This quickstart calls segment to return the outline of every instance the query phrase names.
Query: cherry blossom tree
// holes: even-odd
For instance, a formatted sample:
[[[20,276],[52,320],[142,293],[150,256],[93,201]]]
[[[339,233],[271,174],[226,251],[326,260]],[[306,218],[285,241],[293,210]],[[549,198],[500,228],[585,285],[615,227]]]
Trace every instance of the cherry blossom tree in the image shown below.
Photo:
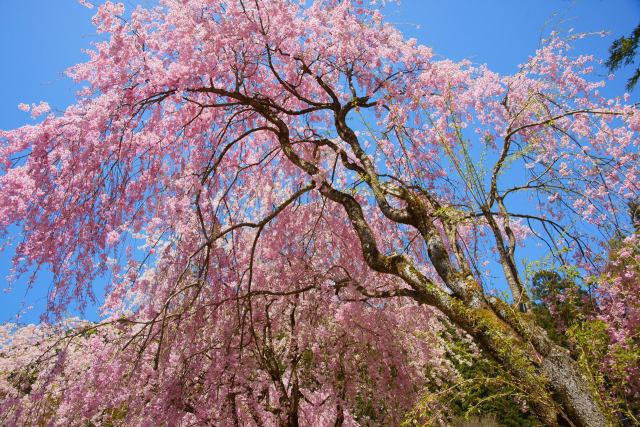
[[[594,276],[604,271],[606,242],[630,225],[623,219],[627,201],[639,198],[638,137],[640,112],[624,98],[606,99],[598,92],[604,83],[591,78],[594,58],[570,50],[584,35],[552,35],[515,75],[503,76],[468,61],[435,60],[432,50],[402,36],[375,7],[356,0],[317,0],[309,4],[287,0],[165,0],[155,9],[138,8],[125,16],[124,5],[107,2],[98,8],[93,22],[107,40],[95,43],[87,61],[68,70],[68,75],[84,86],[76,103],[60,113],[50,113],[46,104],[19,107],[43,118],[37,124],[0,132],[0,229],[6,237],[14,223],[23,227],[15,258],[17,274],[48,265],[54,276],[48,309],[60,318],[68,306],[97,301],[92,283],[109,276],[103,323],[48,332],[24,359],[12,357],[12,371],[24,373],[2,382],[4,420],[18,424],[53,419],[57,424],[123,422],[130,424],[291,425],[397,424],[415,402],[429,364],[435,377],[452,375],[443,360],[438,334],[443,322],[454,326],[505,369],[527,394],[528,405],[544,425],[600,426],[613,421],[583,367],[560,345],[549,338],[532,315],[517,248],[542,242],[546,258]],[[28,331],[9,329],[8,347]],[[501,297],[491,292],[504,283],[509,295]],[[502,272],[488,276],[485,269],[494,266]]]

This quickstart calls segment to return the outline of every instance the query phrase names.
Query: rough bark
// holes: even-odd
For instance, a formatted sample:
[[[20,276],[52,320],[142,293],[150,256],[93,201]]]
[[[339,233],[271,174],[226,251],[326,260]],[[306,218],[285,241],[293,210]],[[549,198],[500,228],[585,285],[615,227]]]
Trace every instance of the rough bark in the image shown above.
[[[604,426],[608,424],[592,388],[581,372],[578,365],[566,353],[555,350],[542,361],[542,371],[548,380],[556,399],[563,407],[566,415],[576,426]]]

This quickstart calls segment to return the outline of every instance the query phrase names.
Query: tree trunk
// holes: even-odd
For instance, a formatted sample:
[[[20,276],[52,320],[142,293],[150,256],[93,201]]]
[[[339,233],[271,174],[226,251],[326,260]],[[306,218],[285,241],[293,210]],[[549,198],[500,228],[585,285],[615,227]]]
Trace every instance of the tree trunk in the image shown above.
[[[481,347],[495,358],[523,387],[529,394],[529,402],[539,419],[547,426],[566,425],[580,427],[600,427],[610,425],[601,405],[595,387],[576,362],[570,357],[569,352],[551,341],[540,327],[518,316],[504,319],[491,309],[471,309],[460,304],[458,313],[450,313],[449,318],[470,334]],[[511,325],[514,321],[518,322],[515,327]]]
[[[586,379],[577,363],[564,351],[554,347],[549,355],[544,358],[541,365],[541,371],[548,380],[555,399],[561,406],[564,411],[561,415],[569,420],[576,426],[593,427],[605,426],[608,424],[594,389],[589,380]]]

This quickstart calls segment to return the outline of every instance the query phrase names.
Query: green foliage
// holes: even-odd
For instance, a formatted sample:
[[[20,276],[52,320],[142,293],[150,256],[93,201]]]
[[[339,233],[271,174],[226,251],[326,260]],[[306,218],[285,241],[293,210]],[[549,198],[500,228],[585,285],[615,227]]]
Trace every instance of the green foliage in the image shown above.
[[[576,283],[576,276],[573,270],[565,269],[564,274],[550,270],[544,270],[538,271],[533,274],[531,290],[532,298],[532,311],[538,324],[546,330],[550,338],[559,344],[566,347],[568,343],[565,331],[577,323],[583,321],[594,311],[595,307],[589,293]]]
[[[550,338],[569,351],[589,379],[606,410],[611,425],[639,425],[640,404],[631,399],[626,378],[630,367],[640,366],[640,345],[625,346],[611,343],[610,325],[599,317],[600,312],[592,296],[590,284],[583,279],[579,270],[567,265],[557,267],[544,263],[528,267],[528,275],[530,279],[531,313],[538,325],[545,329]],[[441,371],[428,372],[427,376],[433,378],[424,391],[421,400],[403,422],[403,426],[434,425],[466,426],[470,425],[531,426],[540,425],[539,421],[527,410],[525,402],[531,399],[530,391],[525,389],[487,354],[481,351],[462,333],[453,327],[448,327],[441,337],[448,350],[446,357],[451,374],[444,378]]]
[[[610,71],[614,71],[622,66],[630,65],[634,62],[637,55],[637,49],[640,38],[640,25],[638,25],[628,37],[624,36],[614,41],[610,47],[609,52],[609,58],[606,63],[606,65]],[[634,73],[627,83],[627,89],[632,90],[637,83],[640,76],[640,68],[636,68]]]
[[[606,323],[600,320],[595,319],[577,322],[567,329],[566,334],[574,354],[584,371],[589,373],[594,383],[599,387],[606,385],[606,381],[604,375],[596,368],[605,362],[604,360],[608,353],[609,343],[609,337],[606,330],[607,326]]]
[[[444,338],[448,346],[447,359],[457,373],[457,378],[445,380],[439,379],[430,383],[421,401],[412,413],[407,416],[403,425],[409,426],[442,424],[443,420],[448,425],[477,425],[524,426],[536,426],[541,425],[536,417],[526,409],[526,390],[521,389],[517,383],[513,381],[508,373],[488,355],[480,351],[468,340],[455,331],[449,330]]]
[[[379,411],[374,406],[374,401],[371,397],[366,395],[362,393],[358,393],[355,398],[354,413],[354,419],[364,426],[371,425],[375,425],[375,421],[377,420]]]
[[[451,425],[453,427],[500,427],[500,425],[494,417],[488,416],[484,416],[480,417],[474,417],[466,419],[464,418],[460,418],[452,420]]]
[[[629,366],[640,366],[640,347],[636,346],[626,347],[619,345],[612,345],[607,330],[607,325],[603,320],[591,319],[576,323],[566,330],[566,335],[570,344],[571,351],[585,373],[588,373],[596,386],[603,401],[611,414],[618,414],[618,419],[625,419],[628,425],[640,425],[640,420],[636,414],[640,414],[640,404],[635,399],[629,398],[626,388],[626,373]],[[604,370],[604,365],[609,368]]]
[[[609,414],[619,419],[609,419],[613,426],[623,418],[628,425],[640,425],[640,421],[636,414],[640,413],[640,405],[628,396],[626,376],[629,367],[640,366],[640,346],[624,346],[611,343],[607,323],[597,318],[597,308],[586,291],[576,284],[579,280],[578,274],[546,270],[540,270],[533,275],[531,291],[533,303],[532,310],[538,324],[546,330],[550,338],[571,351],[572,357],[579,363],[583,372],[589,376]]]

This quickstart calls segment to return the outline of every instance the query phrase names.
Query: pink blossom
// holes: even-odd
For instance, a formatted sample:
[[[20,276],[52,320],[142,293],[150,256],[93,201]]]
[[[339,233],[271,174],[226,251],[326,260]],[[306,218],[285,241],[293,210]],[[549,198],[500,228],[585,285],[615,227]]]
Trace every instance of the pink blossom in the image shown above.
[[[40,102],[39,104],[32,104],[31,109],[31,117],[35,119],[36,118],[43,114],[47,113],[50,111],[50,107],[48,103],[44,102]]]
[[[119,240],[120,238],[120,233],[116,231],[110,231],[107,235],[106,239],[106,243],[108,246],[112,246],[116,244]]]
[[[34,412],[52,414],[58,423],[107,424],[110,414],[126,425],[226,424],[237,416],[239,425],[283,425],[279,415],[295,409],[301,425],[355,424],[363,395],[369,399],[379,425],[399,425],[430,380],[440,384],[457,374],[446,358],[444,317],[474,345],[501,356],[473,317],[454,315],[452,308],[468,303],[470,316],[478,306],[500,324],[504,319],[488,298],[500,284],[527,286],[521,260],[539,254],[541,262],[574,263],[579,275],[599,274],[597,302],[611,338],[622,345],[637,331],[637,273],[624,263],[604,265],[606,247],[627,223],[620,219],[625,200],[639,197],[638,142],[640,115],[636,106],[607,101],[598,91],[603,84],[592,72],[593,57],[567,55],[570,44],[554,33],[514,75],[501,75],[469,61],[448,61],[403,35],[365,2],[261,0],[255,2],[185,0],[162,2],[162,8],[137,8],[123,19],[124,5],[106,1],[92,19],[102,36],[84,62],[69,69],[68,75],[86,86],[75,104],[34,124],[0,132],[0,234],[6,236],[17,226],[21,233],[14,260],[16,274],[48,269],[54,281],[47,300],[49,312],[61,319],[76,303],[81,308],[100,300],[103,320],[99,325],[65,324],[12,327],[1,333],[0,418],[9,425],[32,424]],[[499,331],[514,342],[529,342],[519,326]],[[534,349],[523,359],[533,371],[545,350]],[[37,117],[50,111],[45,102],[20,108]],[[21,371],[32,384],[10,382]],[[351,127],[359,111],[367,126]],[[549,253],[521,250],[539,244]],[[493,276],[479,277],[494,262]]]

